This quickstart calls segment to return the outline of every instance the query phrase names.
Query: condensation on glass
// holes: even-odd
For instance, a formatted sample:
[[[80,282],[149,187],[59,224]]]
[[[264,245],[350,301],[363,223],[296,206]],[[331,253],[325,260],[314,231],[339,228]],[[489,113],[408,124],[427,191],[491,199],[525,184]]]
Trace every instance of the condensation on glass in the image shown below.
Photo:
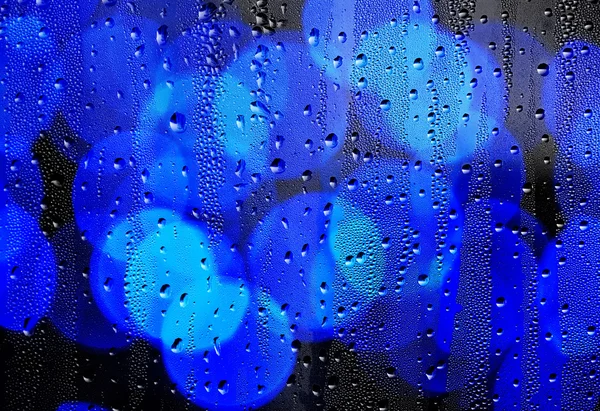
[[[600,45],[597,0],[451,0],[174,0],[2,0],[0,6],[0,137],[2,141],[0,232],[0,409],[25,411],[326,410],[597,410],[599,406],[600,234],[599,123]]]

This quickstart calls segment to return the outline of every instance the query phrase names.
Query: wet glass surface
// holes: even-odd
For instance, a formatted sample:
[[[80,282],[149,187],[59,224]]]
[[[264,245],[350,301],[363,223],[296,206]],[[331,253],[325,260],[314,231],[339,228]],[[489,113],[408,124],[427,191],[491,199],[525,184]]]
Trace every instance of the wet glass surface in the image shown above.
[[[2,199],[0,213],[0,409],[12,411],[245,410],[599,410],[600,231],[599,131],[600,41],[597,0],[226,0],[222,1],[4,0],[0,2],[0,118]]]

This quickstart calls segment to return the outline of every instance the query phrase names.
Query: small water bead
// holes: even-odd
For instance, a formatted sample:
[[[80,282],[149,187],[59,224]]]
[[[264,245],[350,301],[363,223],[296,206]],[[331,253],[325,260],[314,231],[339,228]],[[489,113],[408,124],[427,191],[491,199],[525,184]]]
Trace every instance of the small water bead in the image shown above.
[[[314,47],[318,45],[320,40],[320,33],[318,29],[314,28],[312,28],[309,34],[309,36],[308,41],[310,45]]]
[[[105,280],[105,282],[103,284],[104,290],[107,292],[111,292],[113,283],[113,279],[111,277],[107,277]]]
[[[572,48],[568,47],[562,51],[562,56],[566,59],[570,59],[574,57],[574,52]]]
[[[185,129],[186,125],[186,118],[184,114],[178,112],[174,112],[170,118],[170,126],[171,130],[178,133],[182,133]]]
[[[46,27],[42,27],[39,32],[38,35],[40,38],[46,38],[48,37],[50,32],[48,28]]]
[[[56,90],[64,90],[66,87],[66,81],[62,78],[60,78],[56,80],[54,85]]]
[[[184,308],[185,307],[186,307],[189,301],[189,297],[187,293],[183,293],[180,297],[179,302],[180,307]]]
[[[542,63],[538,65],[537,69],[537,73],[542,76],[544,77],[548,75],[549,73],[549,68],[548,64],[544,63]]]
[[[368,59],[366,55],[361,53],[357,56],[356,61],[355,63],[357,67],[362,68],[366,67],[368,63]]]
[[[117,170],[121,170],[125,168],[126,166],[126,161],[122,158],[118,158],[114,160],[114,168]]]
[[[284,172],[285,170],[286,165],[284,160],[279,158],[275,158],[277,159],[274,159],[270,166],[270,170],[275,174],[280,174]]]
[[[325,145],[330,148],[333,148],[337,146],[338,144],[338,137],[336,134],[332,133],[331,133],[325,138]]]
[[[174,353],[179,353],[183,351],[184,343],[183,345],[183,340],[180,338],[176,338],[172,344],[171,347],[171,351]]]
[[[156,36],[156,40],[158,45],[161,46],[165,44],[166,44],[167,40],[168,33],[167,32],[168,28],[166,25],[162,25],[157,29]]]
[[[545,118],[545,110],[541,108],[539,109],[537,109],[534,115],[537,120],[541,120]]]
[[[217,10],[217,6],[213,3],[209,2],[206,3],[201,5],[199,9],[198,15],[198,19],[201,21],[207,21],[211,20]]]
[[[171,288],[169,284],[164,284],[160,289],[160,297],[164,299],[166,299],[170,297],[171,295]]]
[[[131,30],[130,35],[131,39],[135,40],[139,40],[141,37],[141,30],[137,27],[135,27]]]
[[[266,105],[260,101],[255,101],[250,104],[250,109],[252,112],[261,116],[265,116],[265,117],[270,115],[270,112]]]

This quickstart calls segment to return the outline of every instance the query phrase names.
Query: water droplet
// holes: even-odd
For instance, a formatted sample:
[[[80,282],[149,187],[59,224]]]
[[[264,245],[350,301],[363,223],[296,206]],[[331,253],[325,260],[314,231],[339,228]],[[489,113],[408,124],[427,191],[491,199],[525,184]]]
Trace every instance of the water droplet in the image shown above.
[[[368,63],[368,59],[366,55],[364,54],[359,54],[356,59],[356,61],[355,63],[357,67],[362,68],[366,67]]]
[[[170,118],[170,126],[171,130],[178,133],[182,133],[185,129],[186,123],[186,117],[182,113],[176,112],[175,111]]]
[[[313,47],[318,45],[320,40],[319,36],[320,34],[318,29],[314,28],[312,28],[309,34],[308,42]]]
[[[270,166],[270,170],[275,174],[280,174],[284,172],[286,166],[285,161],[279,158],[275,158],[277,159],[274,159]]]

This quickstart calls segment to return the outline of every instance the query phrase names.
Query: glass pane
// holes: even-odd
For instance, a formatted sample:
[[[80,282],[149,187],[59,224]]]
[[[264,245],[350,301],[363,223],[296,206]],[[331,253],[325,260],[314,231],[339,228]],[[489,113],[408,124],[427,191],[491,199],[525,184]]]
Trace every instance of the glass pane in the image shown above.
[[[600,57],[597,1],[440,0],[1,0],[0,5],[0,118],[1,158],[0,272],[0,409],[25,411],[234,410],[597,410],[600,403],[598,371],[600,303],[599,105]]]

